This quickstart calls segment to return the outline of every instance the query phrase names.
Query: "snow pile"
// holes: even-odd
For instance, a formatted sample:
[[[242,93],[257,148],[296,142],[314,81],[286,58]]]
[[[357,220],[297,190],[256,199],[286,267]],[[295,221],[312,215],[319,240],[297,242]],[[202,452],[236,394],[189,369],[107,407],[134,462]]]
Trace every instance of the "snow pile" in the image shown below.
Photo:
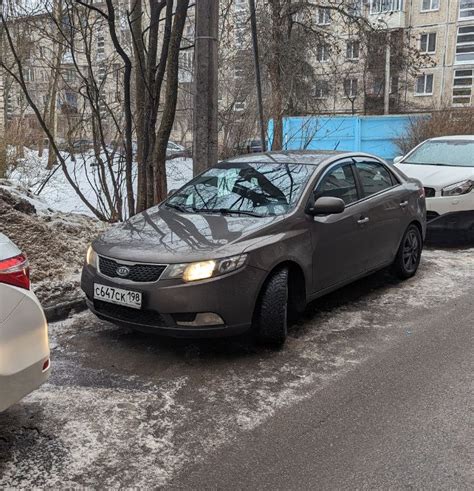
[[[34,196],[31,192],[15,183],[5,180],[0,180],[0,231],[6,235],[27,254],[31,265],[31,277],[34,290],[45,307],[76,298],[81,295],[79,287],[81,266],[88,246],[94,237],[102,231],[106,225],[84,215],[63,213],[51,209],[46,201]]]

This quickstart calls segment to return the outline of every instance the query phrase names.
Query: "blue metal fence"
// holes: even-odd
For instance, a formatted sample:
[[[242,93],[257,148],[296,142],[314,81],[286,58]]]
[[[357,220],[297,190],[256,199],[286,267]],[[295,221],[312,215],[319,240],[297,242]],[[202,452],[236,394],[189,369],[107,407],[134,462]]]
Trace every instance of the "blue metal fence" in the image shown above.
[[[306,149],[311,150],[321,149],[322,150],[361,151],[375,154],[383,158],[392,159],[401,153],[395,143],[395,139],[403,134],[411,118],[421,116],[412,114],[410,115],[365,116],[289,117],[284,119],[284,148],[288,150]],[[273,139],[273,124],[270,120],[268,130],[270,146]]]

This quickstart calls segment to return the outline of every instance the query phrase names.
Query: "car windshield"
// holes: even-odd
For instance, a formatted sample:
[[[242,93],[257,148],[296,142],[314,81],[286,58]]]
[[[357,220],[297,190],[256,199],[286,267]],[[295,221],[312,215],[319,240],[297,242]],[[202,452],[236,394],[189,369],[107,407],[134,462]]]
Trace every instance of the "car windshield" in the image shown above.
[[[315,166],[311,165],[284,163],[225,163],[213,167],[191,181],[183,188],[165,202],[166,206],[184,212],[194,213],[199,212],[223,213],[259,216],[269,216],[285,214],[293,207],[300,196],[308,180],[315,170]]]
[[[432,140],[424,143],[408,156],[403,162],[407,164],[426,165],[455,166],[474,167],[474,140]]]

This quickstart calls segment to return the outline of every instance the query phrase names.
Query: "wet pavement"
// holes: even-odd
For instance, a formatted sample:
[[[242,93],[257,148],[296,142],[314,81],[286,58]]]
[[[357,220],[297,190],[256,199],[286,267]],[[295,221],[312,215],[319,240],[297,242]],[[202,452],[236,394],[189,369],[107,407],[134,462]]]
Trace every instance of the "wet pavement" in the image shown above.
[[[102,322],[89,313],[77,314],[66,321],[52,324],[50,329],[54,372],[49,383],[0,416],[0,487],[63,487],[71,486],[110,487],[165,487],[172,484],[189,488],[188,471],[215,461],[221,453],[244,441],[255,432],[329,389],[341,387],[352,373],[396,349],[399,342],[427,327],[421,320],[459,304],[464,310],[472,308],[474,267],[474,249],[426,249],[418,276],[405,282],[398,282],[388,272],[383,271],[312,303],[297,324],[292,326],[287,344],[280,352],[266,350],[254,345],[247,337],[200,341],[168,339],[137,333]]]

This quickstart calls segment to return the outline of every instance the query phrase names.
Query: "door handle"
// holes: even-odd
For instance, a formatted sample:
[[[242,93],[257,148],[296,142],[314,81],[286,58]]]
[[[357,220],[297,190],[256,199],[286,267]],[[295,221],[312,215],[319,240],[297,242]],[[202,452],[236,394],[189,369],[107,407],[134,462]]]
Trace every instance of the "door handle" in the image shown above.
[[[356,222],[361,225],[366,223],[370,221],[369,217],[365,217],[360,219]]]
[[[406,200],[407,201],[400,202],[400,207],[402,208],[406,208],[404,207],[408,206],[408,201]]]

